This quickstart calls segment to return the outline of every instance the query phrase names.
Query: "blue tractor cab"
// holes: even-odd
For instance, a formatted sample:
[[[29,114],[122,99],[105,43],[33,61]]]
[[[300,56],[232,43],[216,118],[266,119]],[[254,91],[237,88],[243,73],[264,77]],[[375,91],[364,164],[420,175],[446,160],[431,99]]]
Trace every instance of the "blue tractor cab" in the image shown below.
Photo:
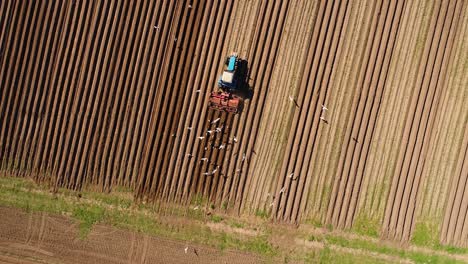
[[[232,56],[228,58],[228,65],[227,70],[230,71],[234,71],[235,69],[237,58],[236,56]]]
[[[226,68],[223,72],[218,81],[218,86],[224,91],[231,92],[239,90],[238,84],[240,83],[238,79],[237,69],[238,67],[239,60],[236,54],[233,55],[227,58],[225,63],[227,67]]]

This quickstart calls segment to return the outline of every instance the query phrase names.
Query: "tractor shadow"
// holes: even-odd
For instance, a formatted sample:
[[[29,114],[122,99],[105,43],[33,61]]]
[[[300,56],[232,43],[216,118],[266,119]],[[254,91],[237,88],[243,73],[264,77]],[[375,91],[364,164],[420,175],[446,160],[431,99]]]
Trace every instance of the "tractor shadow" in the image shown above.
[[[240,97],[244,100],[250,99],[254,96],[254,92],[253,87],[249,86],[249,68],[248,61],[244,59],[240,59],[238,63],[237,70],[239,85],[240,89],[234,93],[235,95]]]

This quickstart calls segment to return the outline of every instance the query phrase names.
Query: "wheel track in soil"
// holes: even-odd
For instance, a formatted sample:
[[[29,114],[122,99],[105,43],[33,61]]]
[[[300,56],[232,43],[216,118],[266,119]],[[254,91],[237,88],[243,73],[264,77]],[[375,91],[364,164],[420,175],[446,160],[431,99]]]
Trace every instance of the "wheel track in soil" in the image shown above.
[[[110,191],[119,184],[134,189],[136,199],[153,201],[164,211],[166,202],[186,205],[199,201],[205,206],[213,205],[221,211],[237,214],[254,214],[263,211],[276,221],[298,223],[311,219],[341,228],[352,228],[357,217],[368,215],[381,224],[381,236],[401,240],[409,240],[418,220],[435,216],[441,229],[440,239],[444,243],[462,245],[467,235],[466,167],[466,132],[466,116],[463,112],[463,89],[445,87],[463,87],[467,80],[455,69],[464,68],[463,23],[466,19],[467,3],[460,0],[449,0],[430,3],[385,0],[369,3],[352,0],[308,2],[304,1],[263,2],[259,1],[138,1],[133,5],[127,1],[103,2],[91,0],[78,2],[42,3],[9,0],[0,3],[0,142],[1,169],[22,177],[30,175],[38,180],[77,190],[89,184],[102,191]],[[235,51],[249,63],[248,83],[255,93],[246,100],[241,114],[233,115],[208,109],[208,99],[223,68],[223,57]],[[441,185],[437,198],[427,196]],[[457,113],[446,122],[443,112]],[[293,94],[298,108],[286,99]],[[206,133],[222,126],[221,133]],[[291,173],[299,177],[295,180],[286,177]],[[439,180],[434,170],[444,173]],[[324,113],[321,104],[331,108]],[[414,53],[400,50],[410,48]]]

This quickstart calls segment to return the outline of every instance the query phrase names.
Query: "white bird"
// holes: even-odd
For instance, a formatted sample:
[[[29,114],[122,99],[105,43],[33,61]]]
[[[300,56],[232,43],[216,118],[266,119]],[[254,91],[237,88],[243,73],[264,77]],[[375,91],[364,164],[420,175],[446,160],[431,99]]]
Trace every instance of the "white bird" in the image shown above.
[[[174,132],[171,136],[171,137],[175,137],[175,136]]]
[[[329,109],[323,105],[320,106],[322,106],[322,110],[326,110],[325,111]]]
[[[203,136],[199,136],[198,139],[203,140],[205,138]]]
[[[201,161],[206,162],[208,162],[208,158],[201,158]]]
[[[190,153],[187,153],[187,157],[191,158],[192,157],[194,156]]]
[[[224,143],[223,145],[222,143],[219,147],[219,149],[224,149],[225,147]]]
[[[220,118],[219,118],[215,119],[215,120],[210,123],[213,124],[214,124],[220,120]]]
[[[199,208],[199,206],[196,206],[192,209],[194,210],[198,210]]]
[[[202,174],[205,175],[207,176],[212,174],[210,172],[206,172]]]
[[[219,167],[218,165],[212,172],[212,174],[215,174],[217,171]]]
[[[188,8],[191,9],[192,7],[191,3],[190,5],[189,3]]]
[[[186,246],[184,250],[185,252],[186,255],[188,251],[188,246]]]
[[[154,26],[154,27],[158,32],[160,28],[159,25],[158,25]]]
[[[207,133],[208,134],[210,135],[214,132],[212,130],[208,130]]]
[[[243,162],[246,158],[246,156],[244,152],[243,154],[242,160]]]
[[[223,127],[222,125],[221,127],[219,127],[215,129],[217,133],[221,132]]]
[[[187,127],[188,130],[192,130],[192,127]]]
[[[177,42],[177,37],[173,40],[176,42]]]
[[[320,120],[326,121],[326,119],[322,116],[320,116]]]
[[[238,141],[236,137],[237,136],[234,136],[233,141],[237,143]]]
[[[201,89],[197,90],[196,89],[195,93],[200,93],[201,91]]]
[[[280,193],[280,194],[285,192],[285,187],[282,187],[279,193]]]

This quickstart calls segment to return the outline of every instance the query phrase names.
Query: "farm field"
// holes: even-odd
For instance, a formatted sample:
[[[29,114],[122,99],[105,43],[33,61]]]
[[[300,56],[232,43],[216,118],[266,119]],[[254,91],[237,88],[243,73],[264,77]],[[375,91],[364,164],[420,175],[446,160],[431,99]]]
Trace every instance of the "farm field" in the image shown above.
[[[382,239],[418,245],[468,247],[468,2],[464,0],[412,1],[382,0],[375,1],[347,0],[311,1],[306,0],[264,1],[231,0],[213,1],[118,0],[20,1],[0,1],[0,170],[5,174],[32,179],[56,191],[63,188],[77,192],[91,190],[107,194],[123,188],[133,193],[136,204],[152,204],[165,215],[174,213],[173,205],[183,211],[198,205],[233,217],[263,217],[278,225],[314,225]],[[209,109],[208,99],[222,71],[225,57],[234,52],[247,61],[249,94],[245,96],[242,111],[236,115]]]

